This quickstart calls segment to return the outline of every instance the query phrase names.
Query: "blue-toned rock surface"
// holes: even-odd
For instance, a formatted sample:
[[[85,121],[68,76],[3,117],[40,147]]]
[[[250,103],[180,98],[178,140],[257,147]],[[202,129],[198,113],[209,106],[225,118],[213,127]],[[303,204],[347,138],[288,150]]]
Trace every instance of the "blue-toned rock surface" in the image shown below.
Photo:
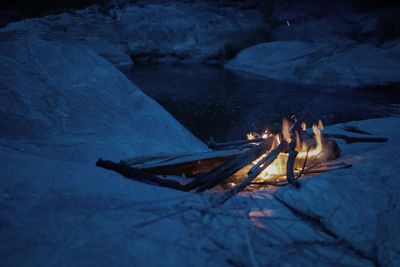
[[[220,192],[212,191],[201,194],[176,191],[128,180],[113,172],[98,168],[94,164],[98,157],[117,160],[135,156],[192,151],[207,151],[207,147],[191,134],[161,107],[133,84],[110,63],[125,64],[130,61],[128,54],[156,55],[155,61],[181,61],[188,62],[209,60],[241,31],[256,29],[247,22],[240,24],[242,14],[233,9],[223,14],[210,13],[207,6],[182,4],[182,7],[149,5],[132,7],[115,14],[115,18],[105,17],[93,9],[13,23],[0,31],[0,265],[16,266],[227,266],[399,266],[400,233],[396,224],[400,217],[400,184],[397,178],[400,150],[399,117],[375,119],[331,126],[326,131],[342,133],[345,125],[357,126],[376,135],[389,137],[388,144],[346,144],[339,141],[343,156],[339,160],[353,164],[352,168],[323,173],[301,180],[302,188],[263,189],[239,193],[222,206],[214,207],[209,200]],[[256,46],[244,51],[228,66],[262,74],[271,73],[278,79],[287,79],[301,82],[355,85],[397,81],[399,45],[394,39],[381,45],[370,43],[361,44],[350,39],[341,42],[285,39],[285,33],[280,32],[282,40]],[[159,45],[147,38],[147,32]],[[185,25],[180,32],[175,25]],[[147,29],[139,31],[145,23]],[[136,18],[137,24],[129,25]],[[242,11],[249,15],[254,11]],[[195,13],[193,18],[185,15]]]
[[[283,188],[277,191],[275,195],[278,199],[301,213],[316,219],[329,230],[337,235],[337,239],[342,240],[374,261],[380,266],[400,266],[400,232],[395,223],[400,220],[400,181],[397,174],[400,157],[400,147],[399,118],[387,118],[345,123],[330,127],[325,131],[343,133],[343,127],[350,125],[367,131],[377,136],[384,136],[390,139],[385,143],[355,143],[351,145],[338,141],[342,151],[341,162],[354,163],[352,168],[323,173],[311,178],[305,179],[300,190],[296,190],[290,187]]]
[[[112,65],[87,47],[72,42],[68,43],[44,40],[41,36],[24,31],[2,31],[0,35],[0,94],[0,122],[1,128],[0,139],[2,144],[30,153],[47,156],[51,158],[94,163],[98,157],[120,159],[138,155],[152,154],[156,152],[180,152],[189,150],[198,151],[206,150],[206,146],[193,136],[159,105],[143,93]]]
[[[314,221],[299,215],[275,199],[271,190],[240,194],[221,207],[211,207],[209,193],[203,194],[186,193],[144,184],[122,178],[119,174],[97,168],[93,163],[99,156],[116,159],[137,155],[189,151],[203,151],[208,149],[180,125],[163,109],[139,90],[104,59],[85,46],[73,42],[66,43],[44,40],[41,35],[18,32],[1,32],[0,52],[1,82],[1,107],[0,166],[2,175],[0,182],[0,256],[3,264],[15,266],[62,265],[179,266],[230,265],[279,266],[283,263],[293,265],[348,266],[373,266],[371,255],[360,256],[359,248],[350,249],[348,245]]]
[[[124,8],[111,10],[113,15],[105,15],[95,6],[91,6],[86,9],[12,23],[7,26],[7,30],[27,30],[46,36],[46,39],[68,41],[72,40],[89,47],[116,65],[122,65],[133,64],[131,59],[152,62],[210,62],[218,62],[243,48],[264,40],[269,27],[264,22],[262,13],[256,9],[248,9],[240,7],[220,6],[215,3],[200,2],[187,3],[180,1],[170,1],[151,4],[131,5]]]
[[[374,44],[360,44],[350,40],[336,40],[318,42],[302,41],[278,41],[260,44],[246,49],[240,52],[235,58],[225,65],[227,68],[255,73],[264,76],[275,79],[309,84],[357,86],[376,85],[400,82],[400,40],[397,39],[386,43],[382,46],[378,46]]]
[[[396,83],[400,83],[400,11],[399,7],[371,10],[361,10],[354,7],[354,1],[345,1],[332,4],[328,10],[326,4],[319,1],[278,1],[271,19],[276,25],[271,34],[270,40],[243,50],[232,60],[225,65],[229,69],[251,72],[274,79],[308,84],[349,86],[353,87],[377,85]]]

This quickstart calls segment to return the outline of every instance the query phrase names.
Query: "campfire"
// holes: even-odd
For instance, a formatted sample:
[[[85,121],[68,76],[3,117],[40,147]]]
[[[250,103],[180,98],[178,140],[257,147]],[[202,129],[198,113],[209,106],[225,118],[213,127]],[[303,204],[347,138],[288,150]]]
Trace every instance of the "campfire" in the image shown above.
[[[311,165],[315,168],[317,163],[321,163],[330,159],[334,159],[340,156],[340,151],[336,143],[331,141],[324,142],[322,136],[323,125],[321,120],[312,125],[312,134],[308,133],[306,123],[301,123],[301,128],[297,131],[291,128],[296,125],[290,125],[288,121],[284,118],[282,125],[282,131],[280,135],[269,129],[267,129],[260,134],[253,132],[246,135],[249,141],[264,139],[273,139],[272,145],[268,152],[260,157],[251,164],[251,168],[264,167],[260,163],[262,159],[284,142],[286,145],[295,142],[295,154],[296,154],[293,165],[293,175],[297,179],[304,175],[306,168],[309,169]],[[265,168],[254,180],[254,184],[265,185],[278,185],[287,184],[287,167],[289,156],[287,149],[283,149],[272,163]],[[291,131],[295,131],[295,136],[291,135]],[[295,140],[291,141],[293,137]]]
[[[322,133],[324,127],[321,120],[315,123],[308,130],[306,123],[294,119],[290,120],[284,119],[281,127],[278,131],[274,129],[267,129],[260,133],[251,132],[246,135],[247,139],[221,143],[216,142],[211,138],[208,145],[213,151],[202,153],[190,153],[175,155],[156,155],[149,157],[139,157],[123,160],[118,163],[100,159],[96,162],[97,166],[117,172],[128,178],[142,182],[184,191],[193,191],[202,192],[216,187],[227,191],[215,202],[220,205],[237,193],[249,187],[281,186],[290,184],[300,189],[299,179],[304,176],[335,169],[352,167],[351,165],[341,162],[331,162],[340,157],[340,150],[338,144],[332,139],[341,139],[348,143],[361,142],[386,142],[387,138],[358,137],[336,134]],[[353,129],[353,132],[361,133],[357,131]]]

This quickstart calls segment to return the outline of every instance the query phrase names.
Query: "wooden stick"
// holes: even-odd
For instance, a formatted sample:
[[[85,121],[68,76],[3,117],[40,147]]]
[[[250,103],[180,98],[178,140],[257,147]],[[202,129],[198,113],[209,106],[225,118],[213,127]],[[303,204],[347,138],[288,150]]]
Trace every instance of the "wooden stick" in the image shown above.
[[[298,119],[289,129],[290,138],[290,142],[288,148],[288,158],[286,166],[286,175],[288,182],[295,186],[296,188],[300,188],[300,184],[296,179],[294,175],[294,170],[295,160],[298,154],[296,150],[296,142],[297,144],[296,138],[296,134],[300,129],[300,122]]]
[[[349,144],[359,142],[379,142],[377,143],[387,142],[388,140],[388,138],[378,137],[370,137],[372,138],[366,137],[361,137],[349,136],[341,134],[338,134],[324,133],[322,137],[333,138],[341,139],[345,141]]]
[[[162,179],[155,175],[132,167],[122,162],[121,163],[117,163],[100,159],[96,162],[96,165],[103,168],[115,171],[123,175],[124,177],[146,183],[159,185],[160,186],[172,188],[184,191],[189,191],[199,187],[198,191],[203,191],[213,187],[219,183],[233,175],[236,172],[246,166],[266,152],[272,146],[273,140],[271,139],[263,139],[263,142],[249,149],[227,161],[223,164],[219,166],[207,173],[202,174],[187,184],[182,184],[174,180]]]
[[[125,177],[131,179],[146,183],[175,189],[185,191],[187,191],[185,186],[174,180],[162,179],[155,175],[133,168],[125,164],[121,163],[117,163],[107,160],[103,160],[99,158],[95,165],[106,169],[115,171],[121,174]]]
[[[261,138],[257,138],[249,140],[240,140],[236,141],[220,142],[221,143],[215,142],[211,137],[210,140],[208,143],[209,148],[216,149],[217,149],[228,146],[236,146],[245,144],[258,143],[263,142],[267,139]]]
[[[221,205],[225,203],[230,198],[244,189],[266,168],[271,164],[272,164],[279,154],[284,148],[284,142],[282,142],[270,153],[267,155],[262,159],[256,165],[252,167],[248,173],[248,176],[242,183],[228,191],[219,198],[213,201],[214,206],[215,205]],[[258,166],[255,168],[253,167]]]
[[[200,192],[211,188],[230,177],[235,173],[257,159],[265,153],[270,149],[273,143],[273,139],[271,138],[266,139],[258,145],[244,152],[233,159],[219,166],[210,172],[200,176],[199,179],[196,179],[191,186],[199,187],[197,191]],[[199,183],[204,183],[203,185],[199,186],[198,184]]]
[[[316,164],[312,167],[305,170],[303,174],[305,175],[310,174],[314,174],[343,169],[349,168],[353,165],[342,162],[341,163],[335,164],[326,164],[326,169],[317,169],[317,167],[321,167],[325,165]],[[266,180],[268,181],[258,182],[253,182],[250,184],[259,185],[266,185],[279,186],[283,186],[288,185],[289,181],[279,181],[281,182],[270,181]]]
[[[296,138],[295,136],[291,138],[291,141],[289,145],[288,158],[286,168],[286,174],[288,182],[295,186],[296,188],[300,188],[300,184],[299,181],[296,180],[294,174],[294,167],[295,159],[298,153],[295,149],[296,147]]]
[[[332,164],[323,162],[321,163],[317,163],[307,168],[306,169],[304,173],[307,174],[312,174],[324,172],[339,169],[343,169],[352,167],[354,165],[345,163],[344,162],[334,163]]]
[[[307,163],[308,159],[309,152],[311,148],[309,146],[306,153],[305,159],[303,163],[302,168],[296,177],[296,179],[298,179],[302,176],[303,176]]]
[[[155,174],[167,175],[171,174],[193,176],[203,173],[209,172],[219,165],[236,156],[244,152],[244,150],[238,149],[234,149],[230,150],[221,150],[197,153],[193,153],[177,156],[173,156],[157,159],[159,158],[150,158],[149,162],[132,160],[128,161],[121,161],[130,167]]]

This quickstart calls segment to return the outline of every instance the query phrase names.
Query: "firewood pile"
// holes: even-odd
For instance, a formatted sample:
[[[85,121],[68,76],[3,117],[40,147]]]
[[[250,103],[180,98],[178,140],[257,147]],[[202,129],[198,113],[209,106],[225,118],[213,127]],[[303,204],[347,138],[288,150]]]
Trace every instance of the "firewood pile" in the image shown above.
[[[249,186],[280,186],[290,184],[297,188],[301,188],[299,180],[303,176],[341,168],[348,168],[352,166],[343,162],[331,164],[332,161],[340,157],[340,148],[334,139],[343,139],[346,143],[365,142],[386,142],[387,138],[365,137],[357,137],[335,134],[321,134],[323,127],[321,122],[312,126],[312,132],[306,129],[306,125],[297,121],[290,122],[284,120],[280,131],[267,130],[260,134],[252,133],[247,135],[247,139],[223,143],[219,143],[211,139],[208,145],[213,151],[201,153],[192,153],[169,155],[165,154],[148,157],[138,157],[121,161],[117,163],[99,158],[95,165],[117,172],[127,178],[142,182],[184,191],[193,191],[202,192],[220,186],[229,189],[217,200],[217,204],[222,204],[235,195]]]

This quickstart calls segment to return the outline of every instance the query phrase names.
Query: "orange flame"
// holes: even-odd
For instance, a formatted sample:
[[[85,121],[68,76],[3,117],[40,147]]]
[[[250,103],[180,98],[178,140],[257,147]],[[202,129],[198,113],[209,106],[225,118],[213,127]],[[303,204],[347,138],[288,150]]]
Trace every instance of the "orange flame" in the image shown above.
[[[282,123],[282,139],[287,143],[291,143],[292,138],[296,138],[296,151],[298,152],[295,163],[295,171],[300,172],[305,160],[309,162],[317,158],[323,150],[322,134],[323,126],[321,119],[316,123],[312,125],[312,134],[308,133],[305,122],[301,123],[301,132],[295,131],[295,137],[290,134],[293,126],[285,118]],[[288,157],[288,153],[282,152],[273,163],[266,168],[256,179],[257,182],[261,182],[267,180],[272,181],[279,180],[286,177],[286,168]],[[271,150],[278,146],[282,141],[278,135],[273,135],[269,130],[265,130],[263,134],[259,135],[265,138],[275,138]],[[251,133],[246,135],[249,140],[254,139],[257,134]],[[266,155],[263,155],[252,163],[255,164]]]
[[[251,132],[252,133],[248,133],[246,134],[247,140],[251,140],[255,139],[255,134]]]

